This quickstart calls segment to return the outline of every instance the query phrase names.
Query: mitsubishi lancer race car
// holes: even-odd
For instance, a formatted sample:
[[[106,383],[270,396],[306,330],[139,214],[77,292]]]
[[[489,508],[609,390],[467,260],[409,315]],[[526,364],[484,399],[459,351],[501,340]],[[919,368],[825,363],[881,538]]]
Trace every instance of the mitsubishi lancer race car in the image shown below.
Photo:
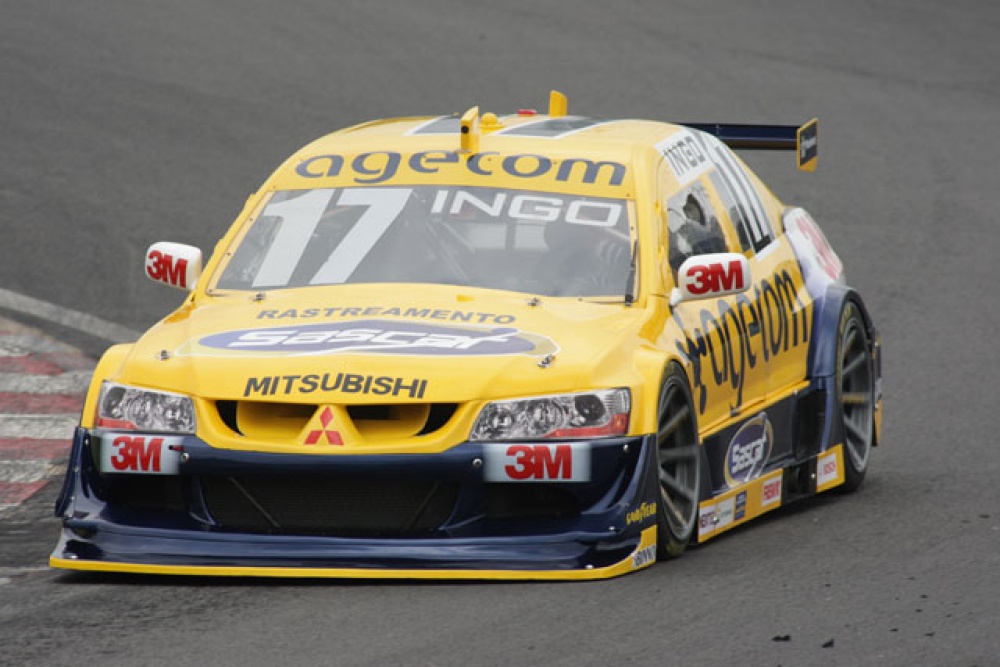
[[[799,167],[811,171],[817,159],[817,126],[677,124],[636,120],[599,120],[567,114],[567,98],[553,90],[547,113],[482,114],[379,120],[332,133],[295,152],[253,195],[203,267],[200,249],[177,243],[154,243],[144,259],[147,277],[190,292],[182,305],[132,344],[111,346],[94,372],[56,512],[64,525],[50,565],[67,569],[162,574],[393,578],[597,579],[645,568],[796,500],[837,488],[855,490],[863,481],[881,426],[880,337],[860,296],[845,283],[842,263],[806,210],[781,203],[732,149],[796,150]]]

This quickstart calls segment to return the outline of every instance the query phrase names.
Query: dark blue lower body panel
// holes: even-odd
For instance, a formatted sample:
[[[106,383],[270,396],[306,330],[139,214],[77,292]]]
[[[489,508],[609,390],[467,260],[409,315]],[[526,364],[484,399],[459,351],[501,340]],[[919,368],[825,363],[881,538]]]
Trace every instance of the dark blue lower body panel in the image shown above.
[[[629,521],[629,513],[643,503],[656,503],[655,437],[602,439],[589,442],[591,473],[588,482],[485,482],[482,443],[464,443],[436,455],[328,455],[272,454],[217,449],[192,436],[183,440],[185,459],[177,475],[109,474],[99,472],[100,448],[109,444],[100,431],[76,430],[66,481],[55,510],[65,524],[51,564],[63,568],[182,574],[235,574],[293,576],[352,576],[347,571],[363,572],[365,576],[434,575],[449,572],[480,573],[483,578],[512,578],[504,574],[538,575],[529,578],[593,578],[616,575],[648,563],[649,543],[655,544],[655,517]],[[641,547],[646,549],[642,559],[632,558]]]

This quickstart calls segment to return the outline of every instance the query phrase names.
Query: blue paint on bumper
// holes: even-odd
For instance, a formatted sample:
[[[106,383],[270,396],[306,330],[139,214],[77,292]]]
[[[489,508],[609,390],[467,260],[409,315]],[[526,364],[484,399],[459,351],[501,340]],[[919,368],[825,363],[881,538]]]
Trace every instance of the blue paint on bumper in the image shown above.
[[[612,438],[590,441],[592,472],[589,482],[491,483],[483,481],[483,444],[465,442],[439,454],[401,455],[314,455],[262,453],[217,449],[190,435],[182,444],[187,457],[177,476],[101,474],[98,464],[103,433],[77,429],[64,487],[56,505],[56,514],[63,519],[63,530],[52,558],[120,564],[215,567],[497,570],[556,571],[607,567],[628,558],[640,542],[640,532],[656,519],[628,522],[627,513],[644,502],[656,503],[655,437]]]

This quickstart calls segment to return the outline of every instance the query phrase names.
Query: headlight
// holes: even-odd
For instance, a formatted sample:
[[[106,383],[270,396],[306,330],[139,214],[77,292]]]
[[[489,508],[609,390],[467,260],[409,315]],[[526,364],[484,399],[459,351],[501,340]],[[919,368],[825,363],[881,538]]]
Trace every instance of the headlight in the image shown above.
[[[537,439],[564,439],[624,435],[628,430],[630,406],[630,393],[628,389],[620,388],[580,393],[491,402],[482,409],[472,430],[470,441],[485,441]]]
[[[98,406],[96,423],[97,427],[158,432],[181,433],[195,433],[195,421],[193,404],[190,398],[183,395],[133,387],[109,382],[105,382],[102,386]]]

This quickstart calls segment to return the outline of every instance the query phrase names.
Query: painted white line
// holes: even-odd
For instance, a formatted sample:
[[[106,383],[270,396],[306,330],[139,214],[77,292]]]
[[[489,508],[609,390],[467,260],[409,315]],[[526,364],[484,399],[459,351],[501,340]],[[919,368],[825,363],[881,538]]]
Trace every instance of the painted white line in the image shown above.
[[[45,460],[19,460],[0,460],[0,482],[23,483],[29,483],[38,481],[48,478],[54,467],[51,461]]]
[[[75,427],[79,424],[79,414],[30,415],[8,414],[0,414],[0,438],[64,439],[72,439]]]
[[[92,335],[115,343],[130,342],[137,340],[140,334],[132,329],[86,314],[0,288],[0,307],[36,317]]]
[[[26,566],[24,567],[0,567],[0,586],[12,584],[13,578],[34,573],[52,571],[48,566]],[[12,506],[0,504],[0,511]]]
[[[68,353],[77,352],[77,349],[43,336],[33,335],[0,335],[0,356],[11,357],[18,357],[33,353],[47,353],[51,352],[62,353]]]
[[[69,394],[84,393],[87,389],[92,372],[88,371],[71,371],[56,376],[34,375],[19,373],[0,373],[0,392],[8,392],[30,394]]]

